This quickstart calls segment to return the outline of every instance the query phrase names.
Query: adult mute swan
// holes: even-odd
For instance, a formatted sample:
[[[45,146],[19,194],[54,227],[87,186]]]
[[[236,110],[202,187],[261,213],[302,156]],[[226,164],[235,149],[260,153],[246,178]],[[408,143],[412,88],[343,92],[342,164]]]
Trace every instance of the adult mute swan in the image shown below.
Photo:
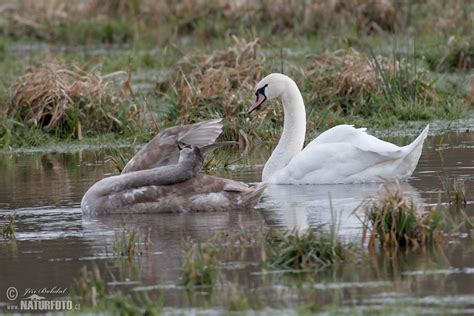
[[[93,185],[84,195],[81,204],[84,213],[95,215],[133,213],[205,212],[224,211],[251,207],[258,203],[265,187],[263,183],[254,189],[241,182],[215,177],[200,173],[203,163],[203,154],[207,151],[226,143],[213,143],[222,131],[222,126],[219,119],[188,125],[169,128],[160,133],[146,145],[129,161],[120,175],[104,178]]]
[[[423,143],[429,130],[429,124],[411,144],[401,147],[381,140],[366,133],[366,128],[355,128],[351,125],[338,125],[324,132],[311,142],[303,150],[306,128],[306,116],[304,103],[301,93],[296,84],[292,79],[285,75],[277,73],[272,73],[261,80],[256,87],[256,102],[249,108],[248,113],[255,111],[267,100],[281,97],[284,110],[284,126],[280,140],[264,167],[262,175],[262,181],[274,184],[325,184],[348,183],[380,182],[386,180],[390,181],[407,179],[413,172],[421,155]]]

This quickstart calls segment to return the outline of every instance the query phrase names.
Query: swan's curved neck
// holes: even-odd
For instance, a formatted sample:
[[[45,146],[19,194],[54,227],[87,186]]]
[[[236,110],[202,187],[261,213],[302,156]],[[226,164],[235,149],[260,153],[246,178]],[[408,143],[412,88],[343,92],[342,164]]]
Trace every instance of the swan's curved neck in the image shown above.
[[[306,115],[304,103],[301,93],[296,84],[291,80],[289,80],[287,89],[282,95],[282,100],[284,111],[284,124],[283,131],[278,144],[272,153],[271,156],[265,165],[262,176],[262,180],[265,181],[269,180],[274,173],[283,168],[290,162],[292,158],[302,150],[304,144],[306,128]]]

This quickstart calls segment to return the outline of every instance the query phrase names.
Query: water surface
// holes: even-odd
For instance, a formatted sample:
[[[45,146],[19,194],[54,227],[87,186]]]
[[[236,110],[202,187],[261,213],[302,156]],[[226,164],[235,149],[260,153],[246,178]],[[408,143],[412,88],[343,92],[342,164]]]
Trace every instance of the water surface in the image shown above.
[[[360,241],[361,223],[356,215],[361,215],[361,209],[354,211],[366,197],[375,196],[381,184],[300,186],[270,186],[256,209],[219,213],[162,214],[90,218],[82,216],[79,204],[83,194],[97,180],[115,173],[111,165],[106,162],[107,150],[97,149],[65,153],[18,152],[0,154],[0,222],[5,223],[11,214],[17,213],[16,241],[0,241],[0,309],[8,303],[5,292],[8,287],[13,286],[19,289],[53,287],[70,287],[82,267],[97,264],[110,289],[136,292],[147,291],[153,298],[164,298],[166,311],[221,311],[235,292],[258,298],[266,309],[279,309],[283,314],[309,304],[325,306],[341,305],[342,311],[363,311],[393,306],[401,309],[420,308],[429,313],[474,314],[474,243],[467,235],[447,243],[437,249],[381,256],[374,255],[365,262],[342,265],[316,274],[275,272],[263,271],[258,264],[259,252],[250,250],[242,257],[225,263],[220,267],[219,280],[213,290],[186,291],[179,286],[182,262],[181,243],[187,239],[204,240],[217,231],[238,230],[240,225],[250,232],[267,227],[327,230],[332,221],[331,205],[338,215],[341,239]],[[465,182],[468,203],[465,213],[474,217],[474,133],[465,132],[458,134],[447,134],[427,138],[420,162],[413,176],[401,186],[415,200],[426,205],[436,205],[442,192],[441,177],[454,177]],[[147,252],[131,263],[126,259],[114,257],[111,251],[115,233],[125,227],[137,227],[143,233],[150,231],[151,245]],[[211,171],[219,175],[247,182],[259,182],[263,163],[269,154],[269,150],[256,151],[227,169]],[[409,143],[411,136],[388,139],[399,144]],[[131,154],[131,149],[123,149],[126,153]]]

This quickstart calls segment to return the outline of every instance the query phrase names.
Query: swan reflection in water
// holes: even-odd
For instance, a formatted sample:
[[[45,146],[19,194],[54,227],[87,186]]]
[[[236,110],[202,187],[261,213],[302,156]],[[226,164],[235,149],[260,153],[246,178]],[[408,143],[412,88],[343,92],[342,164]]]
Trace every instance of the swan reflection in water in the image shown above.
[[[339,225],[339,235],[346,237],[354,237],[361,233],[363,210],[360,206],[365,199],[377,196],[379,191],[383,189],[384,184],[378,183],[360,184],[320,185],[269,185],[265,191],[263,199],[257,207],[262,210],[266,223],[271,226],[276,226],[286,230],[291,230],[295,229],[303,231],[309,228],[328,230],[332,222],[331,204],[333,210],[337,215],[337,221]],[[418,204],[422,202],[419,194],[415,188],[408,183],[404,182],[399,184],[405,194]],[[397,185],[393,183],[388,186]]]

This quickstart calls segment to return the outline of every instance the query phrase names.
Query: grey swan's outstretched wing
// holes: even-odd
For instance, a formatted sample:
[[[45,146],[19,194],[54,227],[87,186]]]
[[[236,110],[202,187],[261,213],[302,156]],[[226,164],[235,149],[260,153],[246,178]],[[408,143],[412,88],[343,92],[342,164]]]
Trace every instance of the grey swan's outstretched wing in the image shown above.
[[[179,156],[178,144],[192,145],[200,147],[213,143],[222,132],[222,126],[221,119],[214,119],[193,124],[171,127],[166,129],[158,134],[154,138],[135,154],[133,158],[128,162],[122,171],[122,174],[142,170],[175,164],[177,163]]]

